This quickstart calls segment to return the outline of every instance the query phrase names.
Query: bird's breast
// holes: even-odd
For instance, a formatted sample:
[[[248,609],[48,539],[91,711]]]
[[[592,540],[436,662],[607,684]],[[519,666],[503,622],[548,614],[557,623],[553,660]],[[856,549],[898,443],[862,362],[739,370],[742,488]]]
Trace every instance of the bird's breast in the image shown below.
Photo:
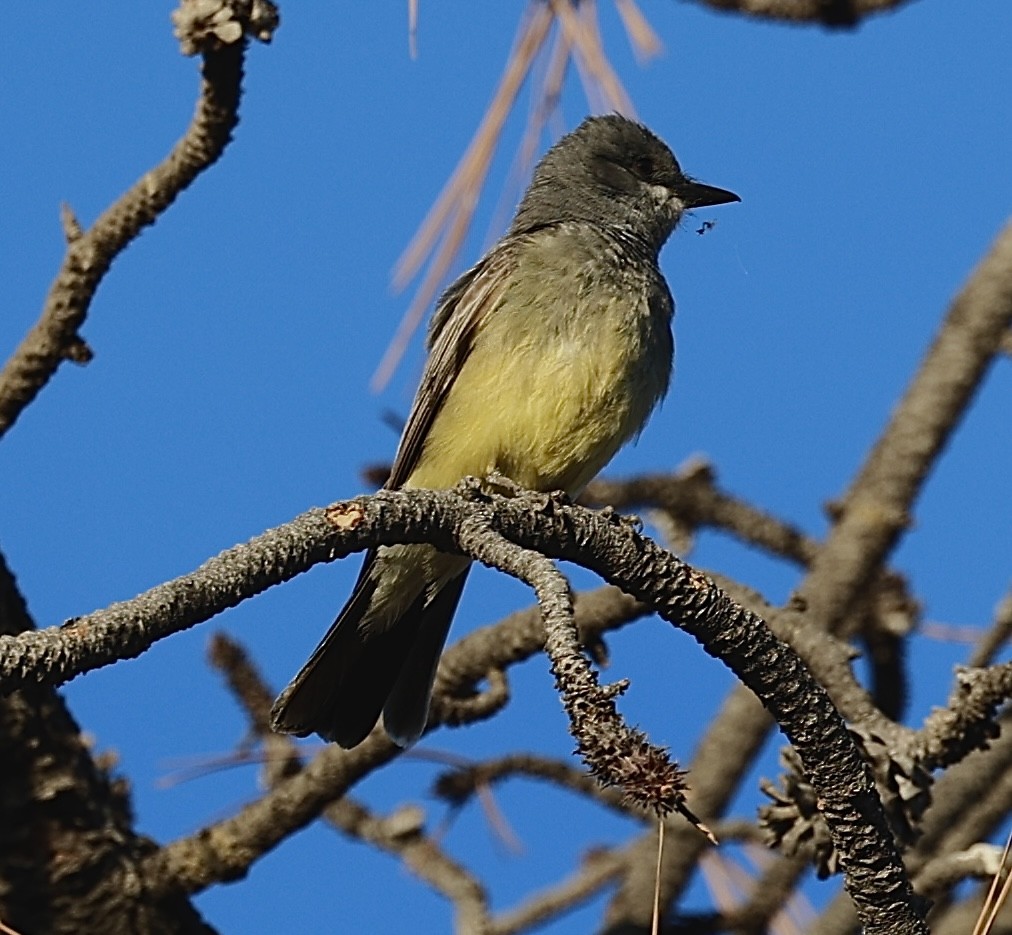
[[[653,265],[602,263],[600,250],[581,250],[586,244],[556,243],[525,258],[502,304],[483,325],[431,429],[420,461],[410,480],[410,486],[446,487],[468,474],[482,476],[495,470],[530,489],[580,491],[642,426],[667,389],[672,365],[671,308],[666,286]]]

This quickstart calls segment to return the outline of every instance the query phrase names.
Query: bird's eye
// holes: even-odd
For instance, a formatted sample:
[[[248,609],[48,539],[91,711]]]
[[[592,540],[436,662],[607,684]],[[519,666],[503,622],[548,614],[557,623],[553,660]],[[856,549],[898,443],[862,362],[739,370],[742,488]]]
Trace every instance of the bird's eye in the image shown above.
[[[633,192],[637,189],[637,181],[633,169],[609,158],[602,156],[595,159],[592,163],[592,170],[598,181],[606,187],[616,191]]]
[[[655,166],[653,160],[646,156],[639,156],[632,162],[632,167],[636,175],[643,180],[650,180],[655,173]]]

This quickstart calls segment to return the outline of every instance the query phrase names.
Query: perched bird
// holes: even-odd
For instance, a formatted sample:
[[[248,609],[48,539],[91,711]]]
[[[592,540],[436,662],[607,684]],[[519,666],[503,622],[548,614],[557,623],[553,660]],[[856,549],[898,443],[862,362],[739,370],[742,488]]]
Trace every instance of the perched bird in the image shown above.
[[[642,426],[667,391],[671,372],[673,299],[658,266],[658,253],[686,210],[741,200],[733,193],[697,182],[684,175],[670,149],[643,125],[617,115],[590,117],[550,149],[538,165],[507,234],[441,296],[429,330],[427,362],[385,487],[449,489],[466,476],[503,476],[523,488],[577,494]],[[370,733],[382,713],[385,730],[399,745],[411,745],[424,731],[436,668],[471,562],[423,544],[373,548],[368,554],[350,599],[308,662],[274,703],[272,728],[301,736],[314,733],[350,749]]]

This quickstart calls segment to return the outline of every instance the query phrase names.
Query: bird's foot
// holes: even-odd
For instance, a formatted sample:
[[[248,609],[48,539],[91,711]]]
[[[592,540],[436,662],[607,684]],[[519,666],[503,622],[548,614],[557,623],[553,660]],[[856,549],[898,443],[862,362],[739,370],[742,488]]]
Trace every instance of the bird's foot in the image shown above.
[[[628,527],[637,533],[642,533],[644,525],[642,519],[638,515],[630,514],[622,514],[611,505],[600,508],[599,513],[604,517],[612,524]]]
[[[527,492],[525,488],[513,480],[497,470],[492,470],[485,476],[483,486],[487,493],[510,497],[517,497]]]

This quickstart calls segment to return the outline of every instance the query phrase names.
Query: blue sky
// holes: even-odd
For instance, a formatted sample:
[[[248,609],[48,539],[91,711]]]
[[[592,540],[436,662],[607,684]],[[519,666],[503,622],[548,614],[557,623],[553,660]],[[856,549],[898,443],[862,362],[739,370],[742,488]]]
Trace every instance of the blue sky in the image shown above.
[[[83,333],[97,356],[87,368],[65,366],[2,443],[0,544],[41,626],[135,595],[308,508],[362,492],[361,467],[391,457],[397,438],[381,419],[383,411],[407,412],[423,356],[418,340],[385,392],[373,395],[367,384],[409,299],[390,290],[390,270],[472,135],[508,54],[521,4],[421,3],[418,60],[408,58],[405,4],[286,3],[274,45],[250,50],[242,121],[228,153],[117,261],[97,295]],[[1008,215],[1012,199],[1012,7],[1004,0],[961,5],[924,0],[844,34],[747,22],[676,2],[644,2],[643,9],[665,42],[665,54],[642,69],[634,60],[612,7],[601,4],[607,46],[645,122],[671,144],[688,173],[739,192],[743,203],[701,213],[718,224],[701,238],[691,222],[673,237],[661,260],[677,301],[678,361],[672,395],[636,445],[619,454],[608,473],[669,470],[696,452],[712,460],[725,487],[821,536],[824,503],[844,490],[932,337],[945,308]],[[86,225],[175,142],[194,108],[197,62],[178,56],[168,21],[171,4],[111,1],[99,7],[28,5],[0,39],[4,99],[0,157],[8,179],[0,196],[0,352],[6,357],[36,318],[63,252],[57,206],[66,200]],[[221,628],[243,641],[276,687],[292,676],[342,604],[359,563],[354,559],[316,570],[129,662],[82,677],[65,689],[74,712],[101,749],[115,749],[133,785],[140,829],[164,842],[228,814],[258,793],[254,769],[239,769],[165,789],[157,784],[180,759],[228,751],[243,734],[243,718],[203,659],[209,634]],[[984,626],[1009,582],[1012,362],[1000,361],[929,482],[895,564],[911,577],[929,620]],[[202,894],[197,903],[221,931],[396,931],[407,906],[419,931],[447,930],[447,907],[392,860],[315,826],[256,865],[247,881]],[[510,783],[497,799],[526,851],[508,854],[473,807],[455,819],[446,846],[488,878],[499,909],[560,877],[590,844],[624,841],[634,827],[538,785]],[[684,760],[731,680],[687,638],[647,622],[613,637],[610,676],[633,679],[622,710]],[[563,756],[571,747],[543,658],[514,672],[514,705],[489,725],[434,736],[426,746],[476,757],[525,748]],[[707,533],[689,559],[747,582],[780,602],[796,580],[795,570]],[[435,767],[405,758],[358,791],[377,808],[417,800],[437,824],[446,812],[427,795]],[[943,700],[966,647],[916,639],[914,719]],[[530,602],[522,587],[486,571],[469,584],[456,634]],[[509,126],[460,268],[480,255],[521,130],[527,102]],[[585,932],[600,915],[601,901],[545,931]],[[588,107],[574,80],[562,102],[566,126],[576,125]],[[776,740],[764,774],[774,775]]]

